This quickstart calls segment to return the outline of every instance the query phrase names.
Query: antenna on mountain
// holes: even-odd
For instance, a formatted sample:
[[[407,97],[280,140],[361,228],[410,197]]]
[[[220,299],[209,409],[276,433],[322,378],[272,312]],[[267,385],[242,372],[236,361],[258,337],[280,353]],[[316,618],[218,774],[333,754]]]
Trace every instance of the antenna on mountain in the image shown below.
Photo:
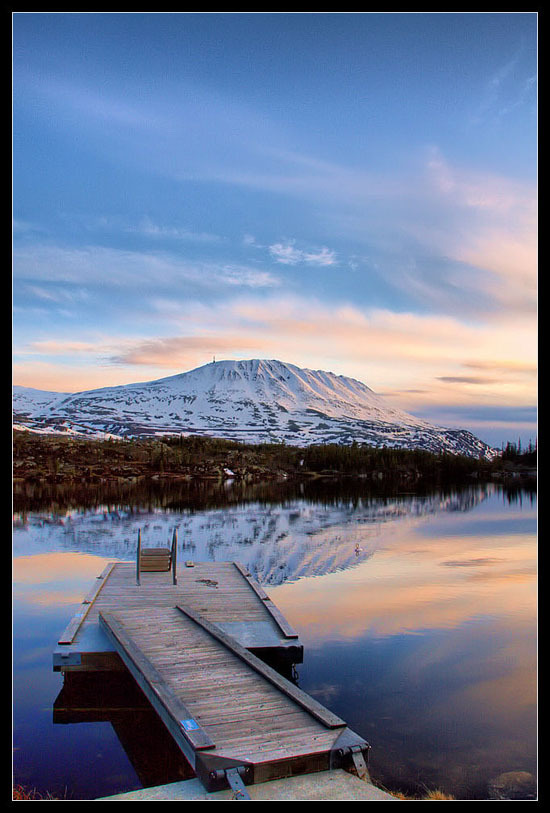
[[[215,358],[215,354],[213,357],[213,362],[211,363],[215,363],[216,359]]]

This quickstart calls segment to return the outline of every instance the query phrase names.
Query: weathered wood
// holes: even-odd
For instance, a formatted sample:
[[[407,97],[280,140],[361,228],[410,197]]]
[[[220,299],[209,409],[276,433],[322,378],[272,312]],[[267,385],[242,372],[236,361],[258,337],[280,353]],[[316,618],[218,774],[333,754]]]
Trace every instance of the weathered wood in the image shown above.
[[[110,574],[115,564],[114,562],[110,562],[104,569],[100,575],[96,578],[96,582],[90,591],[83,600],[82,604],[91,604],[96,599],[98,594],[103,588],[106,582],[106,580]]]
[[[140,573],[147,572],[158,572],[171,570],[172,562],[172,557],[170,549],[158,547],[159,548],[141,548],[139,556],[140,560],[139,567]]]
[[[346,727],[345,723],[275,673],[275,679],[266,679],[271,670],[252,656],[253,667],[235,646],[226,646],[225,635],[220,633],[221,640],[180,609],[167,607],[144,610],[122,610],[101,615],[116,633],[121,655],[145,692],[177,741],[182,738],[172,715],[165,715],[169,704],[158,701],[159,688],[172,699],[173,707],[178,700],[216,746],[189,754],[184,750],[187,740],[180,742],[180,746],[201,778],[208,786],[210,771],[225,766],[240,764],[251,766],[255,782],[310,770],[328,769],[333,742]],[[143,684],[144,677],[149,679],[149,688]],[[197,668],[197,652],[201,662]],[[179,626],[179,636],[174,633]]]
[[[97,577],[98,583],[92,589],[83,601],[80,609],[73,617],[65,629],[58,641],[58,645],[71,645],[77,633],[89,612],[94,602],[105,585],[114,567],[114,563],[109,563],[101,574]]]
[[[288,638],[298,638],[298,635],[280,611],[265,592],[261,586],[252,576],[248,570],[240,563],[234,562],[235,567],[247,581],[250,586],[262,601],[270,614],[274,619],[283,633]]]
[[[232,636],[236,628],[248,642],[249,636],[241,630],[250,624],[276,631],[276,641],[283,644],[280,633],[283,629],[268,606],[271,601],[245,570],[230,563],[197,562],[192,570],[185,570],[177,587],[168,573],[141,572],[139,585],[132,577],[133,565],[114,564],[108,572],[108,589],[97,589],[87,607],[89,621],[81,637],[89,639],[103,631],[114,648],[109,657],[120,661],[129,671],[208,790],[213,775],[218,783],[226,768],[239,765],[246,766],[245,782],[256,782],[330,768],[334,745],[347,730],[346,723],[249,651]],[[144,557],[152,562],[159,556],[155,553]],[[360,748],[367,743],[353,735]],[[226,624],[231,634],[222,627]]]
[[[178,602],[190,607],[213,622],[224,626],[226,632],[271,664],[285,670],[289,675],[290,665],[301,662],[303,655],[303,647],[298,639],[287,639],[266,606],[232,562],[196,562],[192,569],[185,568],[174,585],[173,574],[162,572],[141,573],[140,584],[136,584],[135,569],[131,563],[110,563],[107,578],[99,578],[85,599],[91,602],[83,607],[83,615],[73,619],[60,640],[71,645],[71,652],[82,653],[81,667],[76,661],[63,660],[54,653],[54,671],[73,671],[93,669],[94,658],[97,654],[98,669],[109,668],[109,662],[115,662],[120,669],[120,658],[99,628],[99,612],[160,607],[175,607]],[[177,636],[178,630],[172,622],[167,621]]]
[[[215,625],[189,607],[178,604],[176,608],[186,615],[208,632],[213,637],[229,649],[249,666],[306,710],[314,717],[329,728],[338,728],[346,725],[345,721],[319,703],[243,647],[233,638],[225,633]]]
[[[193,714],[174,692],[115,616],[109,613],[100,613],[100,622],[115,645],[122,659],[137,682],[176,739],[184,738],[194,751],[213,748],[214,744],[210,737],[193,718]],[[194,727],[188,729],[185,725],[186,720],[192,722]]]
[[[187,569],[175,587],[161,573],[143,574],[141,586],[137,587],[132,577],[131,567],[123,563],[116,565],[109,579],[109,587],[108,592],[103,591],[92,607],[93,618],[97,618],[98,610],[103,607],[139,608],[145,606],[175,606],[178,601],[195,607],[216,622],[246,620],[251,622],[268,620],[271,616],[263,602],[259,601],[255,593],[233,567],[232,563],[197,563],[193,569]],[[211,581],[217,581],[217,588],[210,585]]]
[[[141,548],[141,554],[142,558],[144,557],[161,555],[165,555],[169,556],[171,553],[171,549],[167,547],[156,547],[154,548]]]

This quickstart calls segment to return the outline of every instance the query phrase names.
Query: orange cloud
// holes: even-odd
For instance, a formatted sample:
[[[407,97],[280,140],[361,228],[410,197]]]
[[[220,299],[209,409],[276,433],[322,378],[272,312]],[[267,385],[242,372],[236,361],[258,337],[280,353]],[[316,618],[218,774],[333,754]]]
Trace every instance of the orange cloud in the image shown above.
[[[366,311],[352,305],[332,307],[315,300],[298,297],[272,297],[259,299],[247,297],[195,309],[193,305],[163,311],[164,326],[180,330],[184,321],[187,333],[167,333],[155,339],[126,338],[123,342],[107,336],[95,344],[79,342],[72,364],[67,358],[58,366],[48,359],[36,357],[36,344],[31,347],[33,358],[14,364],[14,383],[38,388],[72,392],[103,386],[148,380],[184,371],[211,361],[213,354],[218,358],[275,358],[313,369],[326,369],[361,380],[377,391],[417,391],[416,402],[436,404],[466,404],[481,399],[494,404],[532,404],[536,399],[534,379],[518,372],[536,368],[537,342],[531,318],[515,316],[511,324],[506,314],[487,322],[470,323],[457,318],[374,309]],[[477,383],[474,394],[465,369],[475,367],[482,369],[494,368],[496,373]],[[42,348],[47,351],[51,343],[56,353],[61,352],[63,343],[53,340]],[[401,405],[410,409],[415,400],[407,396]],[[85,365],[82,360],[84,352],[89,356]]]

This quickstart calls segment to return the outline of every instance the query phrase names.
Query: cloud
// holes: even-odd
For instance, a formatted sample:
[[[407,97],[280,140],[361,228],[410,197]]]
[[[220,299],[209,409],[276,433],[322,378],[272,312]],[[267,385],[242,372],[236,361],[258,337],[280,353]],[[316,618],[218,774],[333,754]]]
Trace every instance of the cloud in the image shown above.
[[[326,233],[338,239],[351,241],[355,249],[349,259],[355,265],[360,247],[373,259],[368,265],[369,274],[377,274],[402,296],[405,291],[409,300],[420,306],[432,306],[443,312],[493,313],[505,307],[511,311],[536,312],[537,242],[537,194],[534,185],[497,174],[452,164],[436,144],[412,155],[406,170],[399,173],[326,162],[283,150],[264,150],[266,158],[260,173],[234,167],[217,170],[212,166],[203,179],[285,195],[313,205]],[[336,254],[331,249],[304,249],[291,240],[280,240],[267,247],[275,262],[286,265],[302,263],[337,264]]]
[[[220,236],[206,232],[196,232],[182,227],[162,226],[155,223],[148,217],[143,217],[137,226],[127,227],[123,231],[135,233],[145,236],[154,238],[175,240],[187,242],[210,243],[217,243],[221,241]]]
[[[72,286],[68,287],[54,284],[38,285],[28,284],[24,286],[24,290],[26,297],[41,300],[46,303],[61,305],[72,304],[86,302],[89,298],[89,294],[82,286]]]
[[[477,567],[487,565],[499,564],[499,563],[507,561],[501,557],[478,557],[474,558],[461,560],[451,560],[440,562],[440,566],[453,567]]]
[[[63,355],[79,353],[92,353],[97,351],[97,343],[70,341],[62,341],[49,340],[45,341],[38,341],[30,342],[28,346],[31,353],[33,352],[44,355]]]
[[[78,248],[46,244],[17,247],[14,252],[14,282],[24,279],[28,285],[33,281],[79,285],[85,288],[100,287],[103,292],[110,289],[123,290],[129,297],[134,292],[171,290],[174,295],[190,282],[198,288],[209,289],[224,287],[269,288],[278,286],[281,282],[271,272],[237,263],[206,261],[192,262],[166,252],[142,252],[91,245]]]
[[[490,361],[464,361],[463,366],[474,369],[490,370],[494,372],[502,372],[506,374],[515,374],[532,376],[537,374],[537,365],[533,363],[510,361],[506,362],[489,360]]]
[[[159,298],[149,304],[158,311],[157,323],[177,329],[185,323],[186,333],[165,334],[156,339],[127,340],[124,352],[114,352],[118,363],[140,364],[156,362],[167,368],[180,365],[182,351],[191,362],[194,352],[198,363],[202,363],[205,354],[226,353],[234,357],[243,353],[278,358],[305,366],[311,363],[320,368],[336,364],[341,374],[354,375],[377,389],[390,387],[395,391],[434,392],[434,380],[441,380],[440,396],[448,403],[450,383],[467,385],[465,389],[453,388],[453,397],[470,398],[468,384],[474,383],[490,392],[533,392],[532,376],[517,375],[518,368],[529,367],[527,360],[535,351],[530,322],[517,323],[513,334],[506,322],[473,325],[456,318],[393,312],[382,309],[363,310],[351,305],[331,306],[314,299],[296,296],[269,296],[268,298],[242,297],[198,305],[192,301],[171,302]],[[499,365],[504,372],[499,376],[464,376],[463,363],[485,366]]]
[[[446,419],[453,424],[461,423],[490,424],[494,425],[516,423],[524,426],[535,425],[537,418],[537,405],[512,405],[486,404],[475,402],[467,404],[450,404],[446,406],[444,411]],[[424,417],[430,419],[437,412],[441,413],[441,407],[434,410],[424,409]]]
[[[498,67],[485,81],[481,90],[481,98],[476,108],[470,116],[469,124],[475,126],[486,126],[490,123],[496,121],[522,106],[534,100],[533,93],[537,77],[530,74],[526,75],[526,66],[522,63],[522,59],[526,54],[523,40],[509,59]]]
[[[251,350],[256,354],[262,346],[261,339],[252,337],[248,339],[244,336],[215,334],[211,335],[168,337],[137,343],[120,353],[109,358],[110,363],[122,365],[145,365],[173,369],[177,367],[183,370],[192,368],[211,359],[213,355],[219,356],[224,353],[234,354],[237,347],[239,352]]]
[[[437,376],[437,380],[447,383],[462,383],[478,385],[482,385],[486,384],[495,383],[496,379],[492,378],[477,377],[471,376]]]
[[[276,243],[269,246],[269,252],[276,262],[288,265],[294,265],[302,263],[321,266],[331,266],[337,263],[335,252],[326,247],[322,247],[318,249],[306,250],[295,248],[294,240],[286,243]]]
[[[154,379],[192,369],[217,358],[276,358],[302,367],[327,370],[362,381],[393,405],[441,426],[467,428],[496,446],[521,432],[525,438],[536,437],[536,379],[534,373],[536,350],[531,321],[515,319],[513,331],[505,317],[499,322],[472,324],[457,318],[396,312],[380,309],[363,310],[354,305],[329,305],[310,297],[252,294],[211,301],[163,296],[158,291],[147,300],[147,320],[141,310],[132,313],[132,335],[91,335],[84,324],[69,342],[61,336],[20,347],[13,369],[13,383],[47,390],[72,392]],[[488,379],[473,385],[463,381],[465,365],[498,371],[498,375],[472,377]],[[139,335],[142,324],[147,335]]]
[[[528,102],[532,99],[532,91],[536,85],[537,77],[538,76],[534,75],[527,78],[521,85],[515,99],[512,99],[509,103],[504,105],[498,112],[499,117],[502,117],[510,113]]]
[[[428,155],[425,196],[428,205],[419,218],[410,218],[404,227],[414,238],[443,256],[463,265],[458,282],[467,285],[466,295],[483,297],[486,313],[505,307],[510,312],[536,313],[537,305],[538,233],[537,199],[536,190],[532,185],[493,174],[452,167],[436,147],[432,147]],[[433,223],[427,215],[431,209],[434,214]]]
[[[178,182],[197,181],[242,186],[287,196],[311,204],[328,240],[352,238],[355,250],[365,248],[381,259],[379,275],[418,306],[435,306],[442,312],[494,310],[504,307],[534,313],[536,308],[536,195],[529,185],[452,165],[435,145],[423,159],[413,150],[406,169],[389,171],[328,161],[280,146],[290,143],[288,129],[228,99],[188,86],[175,106],[169,89],[163,94],[137,87],[129,88],[128,102],[121,103],[120,98],[71,84],[68,79],[24,76],[25,90],[60,107],[59,113],[81,129],[92,125],[104,136],[104,126],[111,122],[124,125],[113,136],[119,146],[116,155],[143,167],[145,155],[149,171]],[[339,264],[335,251],[326,246],[306,248],[290,240],[278,240],[267,247],[273,263],[284,266],[329,267]],[[147,218],[131,230],[154,239],[216,243],[216,235],[177,224],[158,224]],[[486,86],[494,94],[517,72],[523,46],[492,75]],[[274,285],[273,277],[255,276],[249,270],[241,284]],[[224,283],[207,263],[201,270],[204,282]],[[535,85],[531,71],[520,79],[525,92]],[[250,236],[244,240],[247,245],[260,247]],[[230,285],[238,278],[229,273]]]

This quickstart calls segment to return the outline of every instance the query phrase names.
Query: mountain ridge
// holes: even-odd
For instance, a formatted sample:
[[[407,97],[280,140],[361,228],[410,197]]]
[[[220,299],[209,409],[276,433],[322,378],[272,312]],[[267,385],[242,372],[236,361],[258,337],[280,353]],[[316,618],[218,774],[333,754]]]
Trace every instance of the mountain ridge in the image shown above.
[[[397,448],[412,448],[489,458],[496,452],[468,431],[439,427],[389,404],[361,381],[327,371],[302,368],[273,359],[214,361],[191,370],[155,380],[70,393],[58,393],[13,386],[13,415],[16,426],[34,431],[72,433],[97,436],[131,437],[173,434],[195,434],[229,438],[253,443],[276,442],[305,446],[314,443],[350,444],[354,442]]]

